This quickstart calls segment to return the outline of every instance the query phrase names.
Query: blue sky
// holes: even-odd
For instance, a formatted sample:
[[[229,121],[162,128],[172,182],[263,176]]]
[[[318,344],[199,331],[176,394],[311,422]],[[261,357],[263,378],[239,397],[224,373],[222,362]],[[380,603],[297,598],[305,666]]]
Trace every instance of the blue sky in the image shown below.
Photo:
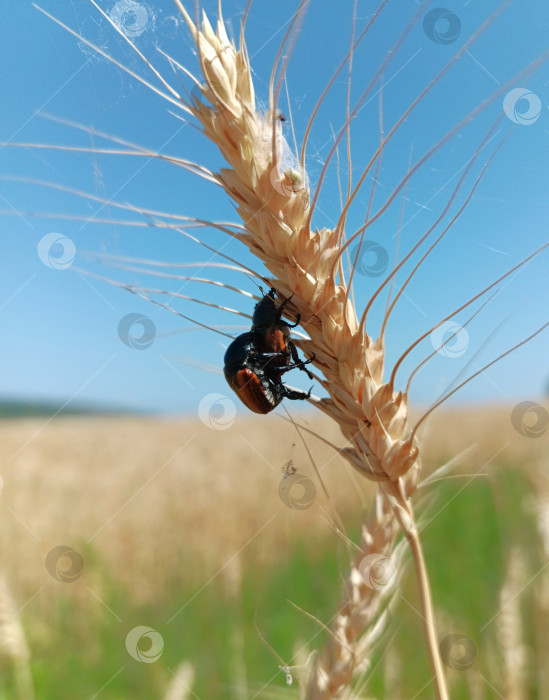
[[[232,291],[108,267],[88,256],[94,253],[183,264],[213,261],[214,256],[171,229],[123,225],[122,220],[145,224],[148,219],[115,208],[116,203],[211,219],[237,220],[231,205],[219,190],[168,163],[148,158],[3,147],[1,165],[2,255],[0,259],[0,306],[3,333],[0,397],[121,406],[142,410],[195,413],[203,397],[212,393],[231,395],[220,371],[227,339],[82,272],[180,293],[250,313],[254,303]],[[399,250],[400,259],[439,217],[459,177],[494,123],[494,137],[475,162],[437,232],[441,232],[466,199],[482,167],[498,143],[507,136],[461,217],[422,267],[398,303],[387,328],[387,367],[391,366],[412,341],[547,240],[549,212],[549,62],[513,83],[512,78],[547,49],[549,10],[545,1],[531,1],[527,10],[516,0],[495,20],[409,116],[385,150],[374,198],[376,212],[413,164],[475,108],[499,90],[499,95],[445,144],[410,179],[406,192],[368,229],[366,238],[394,257],[399,218],[403,219]],[[174,117],[174,108],[23,0],[5,11],[0,49],[3,68],[0,138],[3,142],[113,148],[100,132],[216,168],[222,166],[222,159],[193,126]],[[385,133],[500,3],[445,2],[443,14],[425,16],[439,5],[389,1],[354,58],[352,97],[356,101],[406,27],[410,30],[383,72],[383,118]],[[464,378],[537,329],[547,320],[548,256],[546,251],[515,275],[469,325],[452,352],[438,353],[414,379],[411,401],[429,405],[458,377]],[[290,112],[299,144],[314,104],[349,46],[353,2],[335,4],[312,0],[290,60],[286,78],[291,110],[284,94],[281,105],[291,141]],[[189,35],[171,0],[141,3],[131,19],[124,6],[111,0],[99,4],[137,34],[135,43],[179,91],[190,90],[189,81],[169,67],[158,47],[195,72],[197,62]],[[548,386],[548,330],[462,390],[459,400],[496,402],[539,398]],[[296,2],[253,3],[246,32],[259,105],[266,103],[271,66]],[[90,2],[39,0],[42,7],[135,72],[154,82],[154,77]],[[334,139],[344,121],[348,73],[342,72],[319,113],[309,141],[307,166],[310,182],[315,186]],[[355,182],[378,144],[379,79],[352,124],[352,170]],[[216,312],[179,298],[170,303],[178,312],[236,334],[247,322],[228,312]],[[333,226],[339,212],[338,178],[332,167],[323,186],[314,220],[315,226]],[[253,281],[241,274],[199,267],[172,269],[171,273],[216,278],[257,294]],[[129,313],[143,316],[147,334],[139,350],[121,342],[118,328]],[[212,230],[197,233],[207,244],[261,271],[239,246]],[[355,299],[361,310],[384,277],[356,274]],[[403,365],[396,383],[403,387],[412,369],[434,349],[428,338]],[[349,234],[363,222],[372,178],[352,208],[347,228]],[[224,2],[225,20],[236,37],[246,2]],[[373,306],[369,331],[376,336],[387,298],[381,296]],[[40,184],[36,180],[76,189],[109,201],[107,205]],[[367,23],[374,3],[358,1],[357,32]],[[67,265],[51,266],[68,237]],[[215,17],[217,2],[203,2],[210,17]],[[346,178],[345,148],[340,153],[342,180]],[[512,89],[525,91],[509,96],[505,113],[502,100]],[[360,258],[366,267],[375,261],[371,253]],[[472,313],[458,314],[456,322],[463,325]],[[305,387],[299,376],[290,383]],[[419,8],[418,22],[409,25]]]

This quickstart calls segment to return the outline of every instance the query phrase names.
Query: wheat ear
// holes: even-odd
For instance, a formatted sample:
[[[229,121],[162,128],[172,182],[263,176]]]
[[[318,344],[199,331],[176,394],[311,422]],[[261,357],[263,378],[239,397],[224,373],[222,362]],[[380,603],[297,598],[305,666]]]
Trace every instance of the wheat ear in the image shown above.
[[[30,664],[30,654],[22,625],[5,577],[0,576],[0,641],[2,656],[9,659],[13,665],[15,683],[17,691],[17,698],[24,700],[31,700],[35,697]]]
[[[418,448],[408,429],[408,406],[406,397],[383,382],[384,348],[382,339],[374,342],[361,328],[341,270],[342,236],[341,228],[314,230],[310,228],[310,192],[304,170],[289,160],[289,150],[279,127],[271,86],[271,108],[265,115],[257,111],[249,62],[243,36],[238,49],[228,38],[221,16],[215,32],[204,14],[200,27],[195,24],[179,0],[175,0],[196,43],[205,83],[200,86],[203,99],[194,99],[190,107],[208,138],[217,145],[230,167],[218,172],[217,180],[234,201],[247,230],[235,236],[263,262],[272,275],[270,282],[281,297],[291,297],[291,311],[299,314],[310,339],[299,345],[325,377],[318,380],[331,398],[314,401],[318,407],[337,422],[351,445],[344,454],[360,473],[379,484],[380,493],[373,521],[364,527],[360,554],[346,579],[346,596],[336,617],[328,647],[320,657],[308,685],[307,697],[313,699],[338,697],[363,665],[366,651],[360,640],[378,611],[379,593],[366,584],[359,571],[360,561],[369,555],[389,556],[399,526],[403,530],[412,550],[419,582],[427,642],[437,697],[448,698],[435,634],[429,587],[410,499],[417,486],[420,464]]]
[[[523,628],[520,604],[520,594],[523,590],[526,583],[524,574],[525,566],[524,558],[518,548],[512,548],[509,554],[505,579],[500,595],[500,613],[496,620],[499,644],[503,661],[501,671],[504,692],[504,696],[516,700],[525,700],[527,685],[526,681],[528,652],[523,639]]]
[[[188,662],[182,662],[173,674],[173,677],[167,689],[163,700],[189,700],[194,693],[192,691],[192,687],[194,679],[194,667]]]

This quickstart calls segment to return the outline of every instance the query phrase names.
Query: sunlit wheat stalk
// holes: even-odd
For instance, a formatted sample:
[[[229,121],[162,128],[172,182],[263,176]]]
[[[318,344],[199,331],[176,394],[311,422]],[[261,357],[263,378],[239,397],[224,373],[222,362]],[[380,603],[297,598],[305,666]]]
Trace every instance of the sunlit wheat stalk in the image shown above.
[[[332,626],[331,638],[310,679],[307,698],[331,698],[350,685],[354,674],[361,669],[369,648],[361,639],[377,611],[377,591],[366,584],[358,568],[365,555],[390,556],[398,525],[402,528],[411,546],[420,585],[426,636],[438,697],[448,697],[438,651],[427,576],[409,499],[416,487],[420,466],[418,449],[407,427],[408,408],[406,399],[383,381],[383,340],[373,342],[364,331],[351,301],[341,271],[343,228],[311,230],[310,194],[303,168],[288,165],[288,150],[277,122],[273,83],[271,87],[271,109],[266,115],[257,112],[249,63],[243,38],[238,50],[228,39],[221,17],[215,34],[205,16],[199,30],[180,2],[177,3],[196,41],[205,82],[201,89],[206,101],[196,100],[189,108],[199,120],[206,136],[217,145],[231,168],[222,169],[217,177],[236,204],[247,231],[236,235],[262,261],[272,274],[271,283],[283,299],[292,296],[293,310],[301,315],[301,323],[311,339],[300,344],[306,355],[315,357],[315,364],[325,376],[319,381],[332,398],[319,400],[316,405],[338,422],[353,448],[346,455],[365,476],[380,483],[380,495],[372,521],[364,527],[360,554],[346,579],[347,593]]]

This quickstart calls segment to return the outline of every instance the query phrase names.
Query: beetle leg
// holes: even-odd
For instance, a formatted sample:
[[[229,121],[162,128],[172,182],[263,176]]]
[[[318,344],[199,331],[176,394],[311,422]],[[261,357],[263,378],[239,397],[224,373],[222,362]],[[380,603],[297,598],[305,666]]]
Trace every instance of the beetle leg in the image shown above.
[[[275,352],[273,353],[258,353],[254,356],[260,360],[271,360],[271,359],[283,357],[284,358],[288,357],[288,354],[285,352]]]
[[[301,316],[299,313],[296,316],[296,322],[292,324],[288,323],[289,322],[284,322],[288,328],[294,328],[298,326],[300,322]]]
[[[295,365],[301,369],[306,372],[310,379],[314,379],[313,375],[306,369],[305,370],[304,365],[312,362],[315,358],[314,352],[310,359],[305,361],[301,360],[299,357],[297,349],[294,343],[290,341],[288,344],[291,354],[292,358],[294,361]]]
[[[274,353],[259,353],[255,355],[256,361],[267,371],[273,371],[281,375],[281,370],[285,371],[285,368],[289,359],[289,353],[285,352],[276,352]]]
[[[286,305],[292,298],[294,295],[293,293],[291,296],[284,300],[278,308],[277,311],[279,319],[281,318],[284,308]],[[298,313],[296,316],[296,322],[292,324],[288,323],[289,322],[283,321],[286,326],[290,328],[294,328],[298,326],[300,322],[301,315]]]
[[[305,400],[311,397],[310,396],[312,391],[312,387],[307,393],[297,390],[290,390],[283,386],[283,397],[293,400]]]
[[[294,364],[287,365],[280,367],[276,368],[279,373],[282,374],[293,369],[298,368],[306,372],[310,378],[315,379],[305,368],[304,370],[304,365],[308,364],[312,362],[314,358],[312,358],[306,361],[300,360]]]

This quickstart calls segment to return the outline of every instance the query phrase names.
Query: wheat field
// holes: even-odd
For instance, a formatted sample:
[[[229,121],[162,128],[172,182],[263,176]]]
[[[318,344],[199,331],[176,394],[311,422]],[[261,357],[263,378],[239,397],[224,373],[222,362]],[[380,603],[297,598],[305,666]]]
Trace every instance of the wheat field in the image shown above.
[[[163,697],[180,661],[194,664],[196,697],[296,697],[294,689],[286,688],[276,660],[259,639],[267,628],[278,649],[290,657],[295,651],[276,621],[285,619],[289,639],[305,620],[308,637],[301,640],[309,651],[318,646],[323,630],[285,602],[289,598],[320,619],[337,598],[339,577],[345,572],[345,557],[325,554],[339,547],[327,515],[333,504],[346,527],[356,527],[356,513],[372,506],[372,486],[358,479],[342,456],[309,434],[304,438],[333,502],[326,501],[298,431],[281,418],[239,417],[229,430],[213,430],[197,420],[181,419],[75,417],[5,421],[0,425],[2,461],[2,571],[11,599],[12,613],[4,624],[4,643],[14,622],[22,624],[37,697],[92,697],[109,680],[97,698]],[[501,538],[510,534],[511,523],[521,522],[512,538],[528,543],[523,553],[523,569],[539,556],[543,540],[536,533],[536,507],[546,475],[547,436],[534,439],[519,435],[510,423],[510,407],[477,407],[436,413],[424,429],[426,474],[465,449],[460,463],[445,482],[437,482],[436,496],[423,489],[422,516],[434,519],[425,529],[426,547],[431,556],[436,604],[447,619],[467,580],[475,579],[476,595],[494,604],[492,615],[497,615],[499,590],[484,589],[491,577],[501,586],[512,541],[501,547]],[[123,642],[130,628],[143,624],[159,630],[165,643],[161,658],[153,664],[140,663],[129,656]],[[288,508],[278,493],[287,461],[317,486],[310,508]],[[56,580],[45,563],[48,552],[63,544],[81,554],[83,565],[73,580]],[[305,413],[294,418],[332,442],[342,444],[336,426]],[[19,697],[10,659],[20,653],[4,647],[3,697]],[[544,608],[538,600],[536,614],[532,615],[534,585],[524,592],[523,627],[528,637]],[[406,659],[394,660],[395,646],[379,648],[380,670],[390,655],[393,675],[406,672]],[[239,619],[220,621],[209,617],[223,599]],[[454,520],[456,533],[446,532],[448,517],[461,500],[464,522]],[[449,539],[455,543],[442,568],[435,548]],[[220,658],[203,659],[228,634]],[[536,676],[534,655],[545,649],[530,648],[529,674]],[[265,674],[254,668],[258,646],[262,651]],[[464,617],[484,614],[471,599]],[[483,497],[497,515],[477,512]],[[492,528],[500,550],[487,553]],[[462,572],[456,580],[444,580],[444,570]],[[495,697],[486,684],[475,697]],[[230,689],[221,683],[226,673],[234,682]],[[250,649],[238,660],[238,644]],[[256,679],[271,679],[261,691]],[[62,658],[76,671],[68,676]],[[398,620],[392,620],[387,634],[394,633]],[[268,580],[274,583],[276,594],[268,593]],[[59,562],[60,577],[69,563]],[[472,635],[471,621],[461,626]],[[308,561],[311,573],[301,580]],[[240,662],[239,682],[233,680]],[[494,572],[494,555],[500,571]]]

